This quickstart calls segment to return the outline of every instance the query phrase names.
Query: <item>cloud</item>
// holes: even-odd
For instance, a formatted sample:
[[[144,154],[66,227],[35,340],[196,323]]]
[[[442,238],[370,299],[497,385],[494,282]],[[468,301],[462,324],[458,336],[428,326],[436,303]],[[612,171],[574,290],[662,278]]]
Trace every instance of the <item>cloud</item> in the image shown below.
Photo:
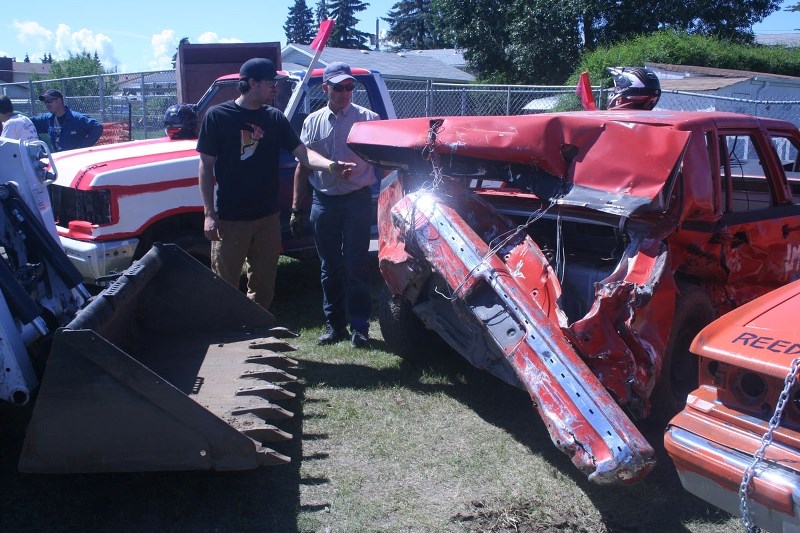
[[[228,43],[240,43],[245,42],[240,39],[234,38],[220,38],[217,33],[208,31],[210,32],[205,32],[200,35],[197,42],[199,44]]]
[[[23,46],[30,49],[28,53],[31,60],[36,61],[46,53],[51,54],[54,60],[63,60],[83,52],[97,53],[99,60],[107,70],[118,66],[120,62],[116,56],[111,38],[101,33],[97,33],[85,28],[74,31],[68,26],[60,23],[54,32],[33,21],[15,21],[13,23],[17,39]]]
[[[54,37],[53,32],[33,21],[21,21],[14,20],[12,26],[16,34],[16,38],[24,47],[28,49],[28,53],[32,61],[36,61],[46,53],[51,53]]]
[[[151,47],[153,56],[153,60],[148,63],[153,70],[165,70],[173,68],[172,63],[172,58],[176,51],[179,40],[176,36],[175,31],[171,29],[164,29],[160,33],[152,35],[151,40]]]

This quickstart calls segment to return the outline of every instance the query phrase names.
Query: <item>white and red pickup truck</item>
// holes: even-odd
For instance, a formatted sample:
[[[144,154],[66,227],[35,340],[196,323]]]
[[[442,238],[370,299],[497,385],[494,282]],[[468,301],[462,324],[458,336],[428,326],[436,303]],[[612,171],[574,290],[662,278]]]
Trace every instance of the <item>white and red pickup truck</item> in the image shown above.
[[[170,242],[178,244],[199,260],[208,262],[210,245],[203,235],[203,210],[198,184],[198,156],[194,131],[211,105],[236,97],[237,74],[219,77],[196,104],[179,107],[184,128],[168,128],[169,135],[161,138],[106,145],[53,154],[58,175],[49,186],[59,237],[68,255],[88,284],[103,286],[148,251],[154,242]],[[295,159],[288,152],[281,155],[281,216],[284,254],[298,256],[313,251],[313,238],[292,239],[288,227]],[[370,108],[384,118],[396,118],[385,83],[378,72],[354,68],[353,74],[359,83],[353,97],[354,103]],[[322,69],[315,69],[302,91],[299,103],[288,118],[298,131],[306,114],[326,103],[321,89]],[[292,90],[298,90],[303,72],[292,72],[286,86],[279,90],[278,100],[287,103]],[[171,108],[173,119],[177,118],[176,108]]]

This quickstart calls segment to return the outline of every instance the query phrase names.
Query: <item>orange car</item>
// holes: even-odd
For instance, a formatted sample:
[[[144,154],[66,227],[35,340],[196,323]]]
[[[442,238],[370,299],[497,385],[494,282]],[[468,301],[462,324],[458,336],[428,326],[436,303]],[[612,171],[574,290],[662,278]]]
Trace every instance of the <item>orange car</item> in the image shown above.
[[[671,420],[665,435],[665,446],[677,469],[684,488],[699,497],[733,514],[741,514],[746,527],[756,526],[771,531],[797,531],[800,527],[800,392],[797,383],[797,372],[800,362],[800,281],[795,281],[725,315],[702,330],[694,340],[690,349],[700,357],[699,387],[689,395],[686,407]]]

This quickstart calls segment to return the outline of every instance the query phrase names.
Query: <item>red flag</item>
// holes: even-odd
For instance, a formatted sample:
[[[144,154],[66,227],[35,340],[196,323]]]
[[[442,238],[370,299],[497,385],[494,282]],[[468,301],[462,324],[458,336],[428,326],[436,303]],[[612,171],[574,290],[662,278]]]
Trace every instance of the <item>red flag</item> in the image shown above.
[[[335,21],[334,19],[328,19],[321,22],[317,35],[309,47],[313,50],[321,50],[324,48],[333,29]]]
[[[585,71],[581,73],[578,84],[576,88],[576,93],[581,99],[582,107],[586,110],[595,110],[597,109],[590,83],[588,71]]]

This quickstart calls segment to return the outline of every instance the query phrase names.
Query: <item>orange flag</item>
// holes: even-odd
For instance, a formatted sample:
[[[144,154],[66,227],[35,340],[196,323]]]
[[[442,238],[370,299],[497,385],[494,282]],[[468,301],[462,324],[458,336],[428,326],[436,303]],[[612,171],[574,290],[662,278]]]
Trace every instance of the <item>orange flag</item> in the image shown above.
[[[576,88],[576,93],[581,99],[582,107],[586,110],[595,110],[597,109],[590,83],[588,71],[585,71],[581,73],[578,84]]]

